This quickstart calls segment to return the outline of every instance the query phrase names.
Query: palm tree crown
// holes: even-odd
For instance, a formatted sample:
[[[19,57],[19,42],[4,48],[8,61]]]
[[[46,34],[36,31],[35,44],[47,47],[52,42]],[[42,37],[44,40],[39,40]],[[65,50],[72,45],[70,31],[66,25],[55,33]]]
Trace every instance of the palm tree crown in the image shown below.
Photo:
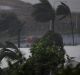
[[[11,42],[7,41],[6,44],[7,45],[3,45],[5,46],[0,50],[0,63],[4,57],[8,58],[8,61],[15,60],[17,61],[15,62],[22,63],[24,60],[24,58],[20,50]]]
[[[59,4],[56,10],[52,7],[48,0],[40,0],[40,3],[33,5],[34,9],[34,10],[32,14],[36,21],[41,22],[53,21],[52,22],[52,31],[54,31],[54,21],[57,15],[60,16],[58,15],[62,15],[60,19],[62,19],[71,14],[69,7],[64,3],[62,1],[60,5]]]

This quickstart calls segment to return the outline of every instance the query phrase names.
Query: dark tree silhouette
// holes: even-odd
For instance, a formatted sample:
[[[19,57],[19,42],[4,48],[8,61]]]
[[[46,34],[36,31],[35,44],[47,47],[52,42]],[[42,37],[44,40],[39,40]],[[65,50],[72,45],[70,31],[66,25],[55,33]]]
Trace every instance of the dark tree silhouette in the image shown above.
[[[19,58],[22,58],[22,55],[20,51],[12,42],[6,41],[6,45],[5,44],[3,48],[0,50],[0,63],[4,57],[10,58],[8,58],[13,60],[18,60]],[[8,48],[11,48],[11,49],[8,49]],[[11,49],[12,49],[12,50]]]
[[[34,69],[35,67],[35,72],[39,74],[40,75],[46,75],[44,74],[49,75],[56,74],[57,70],[61,67],[64,67],[65,57],[64,59],[65,51],[63,45],[63,40],[60,34],[54,33],[52,32],[54,31],[51,31],[46,34],[39,40],[32,45],[31,51],[33,60],[35,66]]]
[[[6,32],[11,36],[16,36],[17,34],[18,38],[18,46],[20,49],[20,39],[22,27],[24,26],[24,22],[21,22],[18,17],[15,13],[9,13],[3,12],[5,13],[1,13],[0,20],[0,32],[5,32],[6,34]]]
[[[43,22],[52,21],[52,30],[54,33],[54,22],[57,15],[60,16],[58,15],[62,15],[60,19],[62,19],[69,15],[71,15],[70,10],[68,6],[62,2],[61,3],[56,10],[52,7],[48,0],[40,0],[40,3],[33,5],[34,9],[33,13],[32,14],[34,17],[36,21]]]
[[[67,16],[69,16],[71,21],[70,22],[72,30],[71,28],[72,31],[72,35],[73,43],[74,46],[74,26],[72,21],[72,17],[70,9],[65,3],[61,2],[61,6],[60,4],[57,8],[57,15],[64,15],[59,19],[61,20]]]

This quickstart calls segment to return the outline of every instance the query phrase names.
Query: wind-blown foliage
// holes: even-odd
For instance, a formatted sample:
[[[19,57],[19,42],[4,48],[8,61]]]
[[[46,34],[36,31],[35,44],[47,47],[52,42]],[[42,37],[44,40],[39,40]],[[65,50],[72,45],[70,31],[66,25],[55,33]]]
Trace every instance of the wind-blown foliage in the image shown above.
[[[0,32],[9,31],[7,32],[11,35],[16,35],[17,34],[19,29],[22,27],[21,22],[15,13],[10,13],[2,12],[4,13],[0,13]]]
[[[21,71],[17,74],[22,75],[49,75],[51,71],[52,75],[54,71],[55,75],[56,74],[58,69],[64,66],[65,58],[64,59],[65,52],[63,46],[63,40],[60,34],[54,33],[51,31],[46,34],[40,39],[35,42],[32,46],[30,50],[32,54],[32,56],[29,56],[31,57],[27,59],[26,63],[22,66]]]
[[[23,58],[22,56],[23,56],[19,49],[15,46],[12,42],[6,41],[6,45],[0,50],[0,63],[1,61],[4,57],[6,57],[12,60],[19,60]]]
[[[33,14],[32,14],[37,21],[44,22],[51,20],[53,17],[54,19],[54,16],[55,12],[50,4],[47,0],[44,1],[44,2],[37,4],[33,5],[34,9],[34,10]]]
[[[21,70],[20,69],[26,60],[23,56],[21,52],[12,42],[6,41],[6,44],[5,42],[6,46],[5,44],[4,46],[0,51],[0,62],[1,62],[3,58],[7,58],[8,66],[8,68],[6,70],[6,71],[5,70],[3,74],[6,72],[6,74],[7,75],[12,75],[19,74],[17,73]],[[13,64],[12,61],[15,61]]]
[[[16,14],[15,13],[11,13],[10,11],[10,13],[4,12],[2,13],[0,13],[0,33],[5,32],[7,34],[9,34],[9,36],[16,36],[17,34],[18,38],[18,47],[20,47],[20,38],[21,34],[20,36],[22,28],[24,25],[24,23],[20,21],[20,20]]]
[[[33,45],[31,49],[32,56],[36,71],[37,70],[39,70],[39,74],[41,69],[42,70],[44,66],[44,71],[45,69],[44,73],[46,73],[47,70],[49,75],[49,71],[50,73],[52,69],[53,72],[57,72],[55,71],[59,69],[57,68],[63,67],[64,64],[63,64],[65,61],[65,57],[64,59],[65,52],[63,46],[63,42],[62,37],[58,34],[54,33],[50,31],[51,32],[48,32],[45,36],[35,43]]]
[[[56,12],[56,13],[59,17],[61,14],[62,17],[58,19],[61,20],[68,16],[69,17],[70,17],[71,30],[72,34],[73,44],[74,46],[74,26],[72,21],[72,17],[70,9],[65,3],[61,2],[61,5],[58,6]]]
[[[51,5],[48,0],[40,0],[40,3],[33,5],[34,9],[33,13],[32,14],[35,20],[41,22],[46,22],[51,20],[52,22],[52,29],[54,32],[54,21],[56,17],[57,16],[62,15],[60,19],[62,19],[71,14],[70,11],[69,7],[65,4],[62,2],[61,2],[60,6],[59,4],[56,10],[51,6]]]
[[[80,63],[78,64],[74,67],[71,67],[71,65],[65,65],[67,66],[56,74],[57,75],[79,75],[80,73]]]
[[[62,15],[63,16],[59,19],[62,19],[66,17],[71,15],[71,13],[70,9],[65,3],[61,2],[61,5],[58,6],[56,10],[56,14],[58,15]]]

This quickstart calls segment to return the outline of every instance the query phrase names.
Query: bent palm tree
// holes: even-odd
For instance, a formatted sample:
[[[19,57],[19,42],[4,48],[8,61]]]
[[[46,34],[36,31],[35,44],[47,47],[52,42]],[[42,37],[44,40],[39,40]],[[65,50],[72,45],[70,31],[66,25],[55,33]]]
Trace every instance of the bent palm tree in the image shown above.
[[[63,16],[59,19],[62,19],[66,17],[67,16],[71,16],[71,12],[70,9],[65,3],[61,2],[61,5],[58,6],[56,12],[58,16],[61,15]]]
[[[52,7],[50,3],[49,4],[48,0],[39,0],[42,2],[34,5],[32,6],[35,8],[32,14],[34,17],[36,21],[41,22],[46,22],[52,20],[52,25],[53,23],[52,28],[54,32],[54,23],[55,15],[55,11]]]
[[[61,18],[62,19],[69,15],[71,15],[71,14],[70,10],[68,6],[62,2],[61,3],[56,10],[52,7],[48,0],[40,0],[40,3],[33,5],[34,9],[33,13],[32,14],[34,17],[36,21],[43,22],[52,21],[52,28],[51,26],[53,33],[54,31],[54,22],[57,15],[62,15]]]
[[[20,73],[20,70],[25,61],[25,59],[22,54],[20,50],[11,42],[7,41],[6,43],[6,47],[5,45],[4,47],[1,51],[0,49],[0,63],[1,61],[4,57],[7,57],[8,69],[6,70],[7,74],[8,75],[14,75],[18,73],[19,71]],[[13,63],[10,61],[15,60],[15,62]]]
[[[6,42],[6,46],[3,46],[5,47],[0,50],[0,63],[4,57],[8,57],[6,58],[13,60],[17,60],[18,64],[19,63],[23,62],[21,60],[25,59],[24,58],[22,55],[22,54],[18,48],[12,43],[8,41]],[[12,49],[9,49],[10,48]]]
[[[61,1],[61,6],[60,4],[57,8],[57,15],[63,15],[62,18],[59,19],[61,19],[66,18],[64,17],[69,16],[71,21],[70,22],[72,28],[71,31],[72,29],[72,34],[73,44],[74,46],[74,26],[72,21],[72,17],[70,9],[67,5],[62,2]]]

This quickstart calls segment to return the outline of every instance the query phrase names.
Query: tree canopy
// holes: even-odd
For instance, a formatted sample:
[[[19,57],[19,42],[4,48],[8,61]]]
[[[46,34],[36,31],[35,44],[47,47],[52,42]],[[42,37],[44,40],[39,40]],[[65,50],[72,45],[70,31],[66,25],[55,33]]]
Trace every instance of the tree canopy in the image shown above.
[[[54,71],[60,67],[62,67],[64,62],[65,62],[65,57],[64,59],[65,52],[63,46],[63,41],[61,35],[60,35],[56,33],[54,33],[50,31],[51,32],[49,32],[44,36],[42,37],[44,38],[42,38],[35,43],[33,45],[31,49],[32,56],[34,64],[36,67],[34,68],[40,69],[41,66],[41,68],[44,67],[46,71],[47,69],[49,71],[50,70],[54,70],[52,71],[56,72]]]
[[[22,24],[20,20],[19,19],[16,14],[11,12],[9,13],[3,12],[5,13],[0,13],[0,33],[3,32],[7,32],[12,35],[14,35],[18,34],[18,30],[22,28]]]
[[[32,14],[35,20],[39,22],[43,22],[52,21],[52,27],[51,27],[54,32],[54,23],[56,16],[61,16],[60,19],[62,19],[66,17],[66,16],[70,16],[71,14],[70,8],[64,3],[62,2],[60,2],[61,4],[57,6],[57,7],[56,11],[54,7],[52,7],[52,6],[49,1],[50,0],[40,0],[40,3],[35,4],[33,5],[34,9]]]

